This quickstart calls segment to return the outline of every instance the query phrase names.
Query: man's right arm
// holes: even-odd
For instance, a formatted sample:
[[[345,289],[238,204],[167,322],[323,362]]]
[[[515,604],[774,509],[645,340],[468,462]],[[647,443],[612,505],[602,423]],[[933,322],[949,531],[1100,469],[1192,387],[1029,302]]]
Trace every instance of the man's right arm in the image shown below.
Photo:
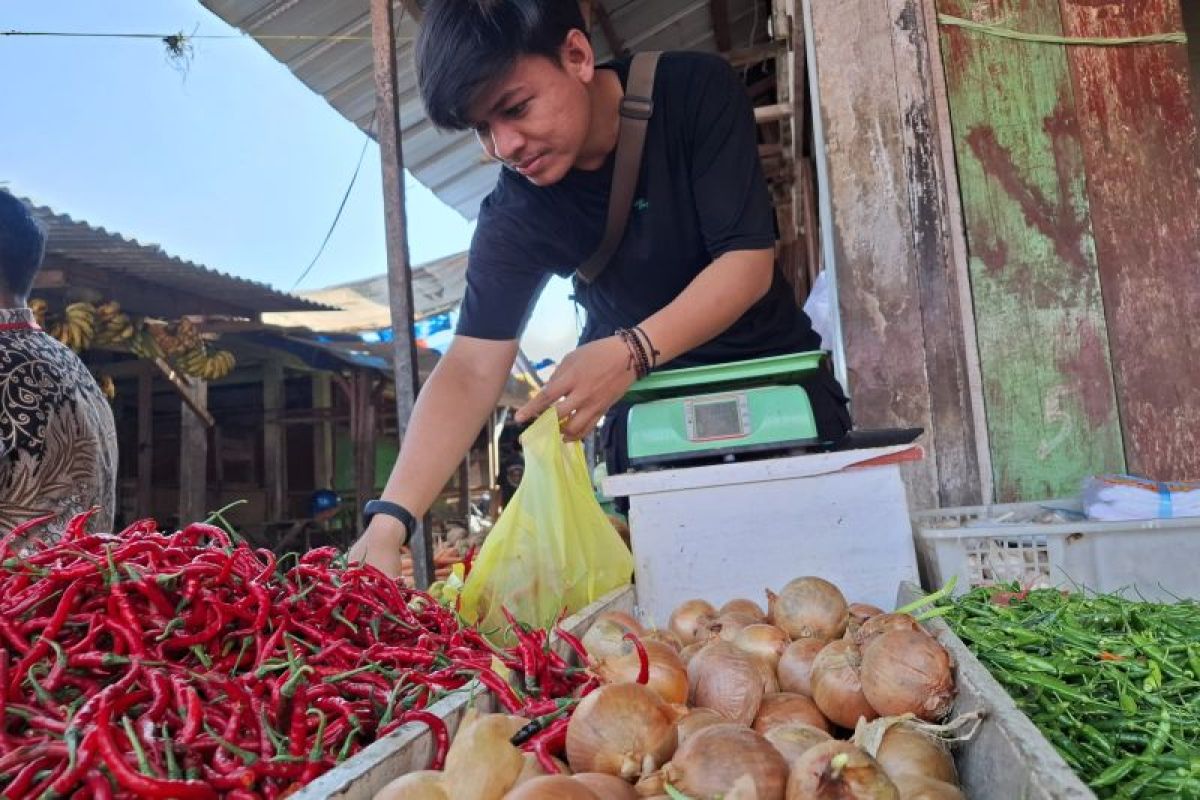
[[[493,340],[456,336],[419,394],[396,462],[381,498],[400,504],[420,519],[433,503],[473,443],[500,396],[511,370],[518,348],[517,340]],[[349,553],[350,560],[368,562],[392,577],[401,572],[400,547],[405,535],[403,525],[391,516],[376,515]]]

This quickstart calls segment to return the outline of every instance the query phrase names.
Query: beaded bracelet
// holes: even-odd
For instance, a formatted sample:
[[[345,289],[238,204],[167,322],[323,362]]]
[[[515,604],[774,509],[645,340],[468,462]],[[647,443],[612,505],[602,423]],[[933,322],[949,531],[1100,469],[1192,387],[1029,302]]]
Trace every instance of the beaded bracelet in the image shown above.
[[[639,337],[630,329],[616,329],[615,334],[624,342],[630,353],[630,365],[639,379],[646,377],[651,369],[650,360]]]

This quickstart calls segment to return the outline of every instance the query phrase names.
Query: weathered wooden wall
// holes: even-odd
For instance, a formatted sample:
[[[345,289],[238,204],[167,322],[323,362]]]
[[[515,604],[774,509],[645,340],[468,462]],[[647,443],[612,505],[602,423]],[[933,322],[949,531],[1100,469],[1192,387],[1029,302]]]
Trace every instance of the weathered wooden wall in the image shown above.
[[[941,40],[970,253],[971,280],[997,499],[1014,500],[1073,493],[1084,475],[1125,468],[1163,479],[1200,477],[1200,335],[1188,321],[1200,318],[1200,144],[1186,48],[1179,45],[1112,47],[1052,45],[1014,41],[946,25]],[[940,11],[1017,30],[1080,37],[1113,37],[1182,30],[1179,0],[937,0]]]
[[[1128,47],[1073,47],[1068,50],[1105,309],[1128,469],[1161,479],[1200,479],[1200,310],[1200,137],[1190,81],[1187,47],[1178,45]],[[1179,0],[1128,0],[1098,4],[1095,0],[1062,0],[1063,27],[1067,35],[1093,37],[1135,36],[1183,29]]]
[[[997,500],[1045,497],[1074,493],[1085,474],[1124,468],[1121,438],[1079,128],[1070,69],[1065,48],[1010,40],[945,26],[941,38],[970,254],[970,271]],[[1057,0],[939,0],[940,11],[1029,32],[1062,34]]]
[[[853,413],[860,427],[922,426],[928,458],[907,473],[911,502],[918,507],[974,503],[980,499],[980,478],[955,270],[950,250],[948,214],[928,43],[922,0],[809,0],[815,69],[812,79],[823,127],[833,251]]]

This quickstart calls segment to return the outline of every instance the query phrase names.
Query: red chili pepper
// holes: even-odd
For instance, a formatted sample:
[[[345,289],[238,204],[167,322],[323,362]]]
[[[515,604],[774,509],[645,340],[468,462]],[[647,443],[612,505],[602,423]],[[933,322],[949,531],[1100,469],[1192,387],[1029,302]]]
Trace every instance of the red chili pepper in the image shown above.
[[[560,626],[556,628],[556,634],[576,655],[581,665],[586,665],[590,663],[590,657],[585,647],[579,638],[567,632]]]
[[[489,668],[471,670],[485,686],[495,694],[499,702],[509,713],[518,714],[524,704],[518,697],[506,681]]]
[[[564,717],[555,721],[533,740],[533,750],[536,757],[543,770],[548,774],[560,774],[561,770],[553,757],[561,752],[565,746],[568,725],[571,717]]]
[[[80,538],[85,534],[86,525],[90,518],[100,511],[100,507],[97,506],[76,515],[65,525],[62,541],[70,542]]]
[[[12,542],[23,537],[30,531],[39,526],[56,518],[57,513],[52,513],[31,519],[14,527],[11,531],[0,540],[0,559],[6,559],[10,554],[10,547]]]
[[[640,638],[631,632],[626,634],[621,638],[631,641],[638,654],[639,660],[639,671],[636,682],[643,685],[647,684],[649,679],[649,661],[648,654],[645,647]]]
[[[27,654],[18,662],[8,683],[10,695],[19,692],[19,686],[32,666],[50,651],[50,641],[55,639],[79,598],[84,586],[79,583],[72,583],[66,589],[49,623],[38,640]]]

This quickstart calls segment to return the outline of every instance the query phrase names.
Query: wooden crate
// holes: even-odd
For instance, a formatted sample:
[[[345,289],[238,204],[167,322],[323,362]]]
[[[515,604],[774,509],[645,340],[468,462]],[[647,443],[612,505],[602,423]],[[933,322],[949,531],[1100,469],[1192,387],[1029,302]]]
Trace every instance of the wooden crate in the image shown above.
[[[322,800],[329,797],[344,800],[370,800],[385,784],[402,775],[427,768],[433,753],[433,738],[426,726],[418,722],[403,726],[370,745],[357,755],[326,773],[293,796],[294,800]],[[474,706],[485,712],[496,711],[497,705],[492,694],[474,681],[457,692],[430,706],[428,710],[443,719],[452,738],[468,709]],[[633,611],[636,596],[631,585],[612,592],[563,621],[563,629],[581,637],[598,615],[606,611]],[[554,637],[552,647],[564,658],[571,659],[573,654],[565,643]]]

